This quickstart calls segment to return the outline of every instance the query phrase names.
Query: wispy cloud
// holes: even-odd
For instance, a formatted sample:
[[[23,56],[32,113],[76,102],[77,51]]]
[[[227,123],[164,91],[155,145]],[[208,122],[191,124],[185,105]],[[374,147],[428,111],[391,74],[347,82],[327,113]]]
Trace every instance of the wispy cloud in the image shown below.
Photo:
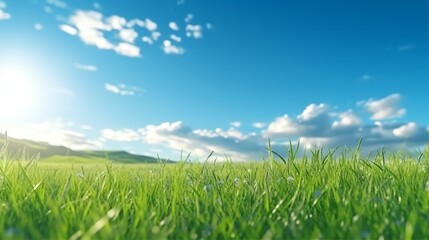
[[[368,75],[369,74],[365,74],[360,77],[360,79],[364,81],[368,81],[372,79],[372,76]]]
[[[187,24],[189,22],[194,18],[194,15],[192,14],[187,14],[184,20]]]
[[[43,25],[39,23],[35,23],[34,25],[34,29],[38,31],[44,30],[43,29]]]
[[[377,100],[370,99],[366,101],[362,101],[357,104],[363,105],[367,111],[373,114],[371,117],[372,120],[381,120],[397,118],[403,116],[406,112],[405,108],[401,108],[400,105],[401,95],[396,93],[388,96],[384,98]]]
[[[10,136],[22,139],[30,139],[30,140],[46,142],[52,145],[59,146],[63,146],[68,147],[74,150],[99,150],[103,147],[103,143],[97,140],[94,140],[87,137],[83,133],[73,130],[75,126],[74,122],[66,121],[61,118],[56,118],[55,120],[38,123],[29,123],[14,127],[14,126],[8,128],[8,132]]]
[[[59,26],[59,29],[68,34],[73,36],[78,34],[78,30],[75,28],[69,25],[63,24]]]
[[[6,20],[11,19],[12,15],[5,10],[7,6],[5,2],[1,1],[0,2],[0,20]]]
[[[89,65],[77,63],[76,62],[75,67],[78,69],[85,71],[96,71],[99,69],[95,66],[93,65]]]
[[[258,122],[256,122],[251,125],[255,128],[261,129],[259,128],[264,128],[266,125],[266,123]]]
[[[105,89],[110,92],[116,94],[123,96],[133,96],[137,94],[142,92],[142,90],[136,87],[130,87],[124,84],[120,84],[116,85],[108,83],[105,84]]]
[[[64,2],[59,0],[46,0],[47,3],[59,8],[66,8],[67,6],[68,5]]]
[[[64,96],[73,97],[76,95],[74,91],[71,90],[63,87],[58,87],[57,89],[56,87],[56,91],[59,95],[60,94]]]
[[[241,122],[237,121],[233,121],[235,122],[231,122],[230,125],[231,126],[235,128],[237,128],[241,127]]]
[[[162,48],[166,54],[174,54],[179,55],[184,53],[186,51],[183,48],[173,45],[171,41],[167,40],[165,40],[164,39]]]
[[[131,129],[123,129],[119,130],[107,129],[103,129],[101,133],[103,138],[110,140],[112,140],[122,142],[126,142],[137,141],[141,139],[142,137],[142,135],[137,131],[135,131]]]
[[[407,44],[403,45],[399,46],[398,45],[397,50],[401,52],[406,51],[408,51],[414,48],[414,46],[410,44]]]

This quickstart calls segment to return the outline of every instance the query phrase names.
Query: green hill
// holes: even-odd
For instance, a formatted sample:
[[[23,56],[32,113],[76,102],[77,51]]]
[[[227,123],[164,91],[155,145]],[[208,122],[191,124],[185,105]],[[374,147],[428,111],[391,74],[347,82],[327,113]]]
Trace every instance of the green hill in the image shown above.
[[[69,162],[82,163],[96,163],[105,162],[107,159],[119,163],[155,163],[160,162],[158,158],[142,155],[137,155],[124,151],[76,151],[63,146],[54,146],[47,143],[19,139],[8,137],[7,142],[4,134],[0,134],[0,150],[7,151],[9,158],[17,157],[21,160],[23,155],[28,159],[38,155],[40,161],[48,162],[63,163]],[[167,160],[160,160],[163,162],[167,161],[168,162],[173,163],[173,161]]]

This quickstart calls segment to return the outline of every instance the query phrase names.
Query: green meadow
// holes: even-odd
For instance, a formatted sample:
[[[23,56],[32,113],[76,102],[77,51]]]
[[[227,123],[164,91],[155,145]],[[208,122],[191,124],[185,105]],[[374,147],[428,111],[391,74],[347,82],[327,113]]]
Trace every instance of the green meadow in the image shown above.
[[[406,239],[429,238],[429,174],[429,151],[426,150],[417,157],[413,158],[380,152],[372,157],[361,157],[359,151],[345,150],[339,154],[319,149],[311,151],[299,158],[295,157],[298,149],[291,149],[283,155],[271,151],[267,158],[259,161],[243,163],[205,161],[205,163],[192,163],[185,161],[174,164],[163,163],[151,164],[118,164],[106,159],[93,162],[71,161],[63,163],[28,157],[8,154],[5,147],[0,154],[0,239],[321,239]]]

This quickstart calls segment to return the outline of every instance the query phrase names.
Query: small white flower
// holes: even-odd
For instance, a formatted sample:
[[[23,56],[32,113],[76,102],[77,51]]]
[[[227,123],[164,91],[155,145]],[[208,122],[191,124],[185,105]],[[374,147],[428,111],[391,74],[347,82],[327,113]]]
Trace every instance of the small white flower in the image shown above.
[[[236,186],[239,185],[240,181],[240,179],[236,177],[235,179],[234,177],[234,183]]]
[[[291,182],[295,179],[291,176],[289,176],[287,179],[287,181]]]
[[[208,192],[212,190],[212,185],[208,184],[204,186],[203,189],[204,191]]]

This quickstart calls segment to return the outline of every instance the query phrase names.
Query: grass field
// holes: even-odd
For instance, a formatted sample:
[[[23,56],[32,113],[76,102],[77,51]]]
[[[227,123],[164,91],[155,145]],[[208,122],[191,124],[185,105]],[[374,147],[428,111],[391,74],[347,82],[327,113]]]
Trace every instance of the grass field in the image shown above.
[[[425,152],[416,159],[380,153],[371,159],[359,156],[359,152],[346,151],[342,154],[335,155],[318,149],[299,159],[294,158],[295,151],[291,149],[284,159],[272,153],[266,160],[249,163],[197,163],[121,165],[98,160],[96,164],[75,163],[71,164],[46,163],[27,159],[11,159],[4,150],[0,155],[0,239],[7,239],[286,239],[345,239],[404,239],[429,238],[429,167],[429,151]]]

